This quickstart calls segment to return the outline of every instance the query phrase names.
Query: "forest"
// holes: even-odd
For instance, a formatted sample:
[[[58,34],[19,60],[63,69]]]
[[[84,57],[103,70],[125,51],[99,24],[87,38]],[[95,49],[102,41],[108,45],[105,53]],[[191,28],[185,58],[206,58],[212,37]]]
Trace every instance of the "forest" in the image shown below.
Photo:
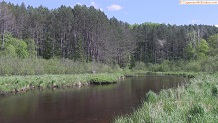
[[[194,61],[202,59],[206,59],[214,57],[218,51],[218,28],[212,25],[178,25],[162,24],[147,22],[140,24],[136,24],[132,25],[114,18],[116,17],[109,18],[100,10],[96,9],[92,6],[88,7],[85,5],[75,5],[74,8],[62,5],[61,7],[51,10],[46,7],[42,6],[37,7],[27,6],[23,3],[20,5],[16,5],[9,3],[3,2],[0,3],[0,33],[1,37],[0,42],[0,55],[2,61],[7,62],[2,59],[11,58],[26,59],[30,58],[43,59],[47,60],[51,59],[70,60],[68,61],[87,63],[99,63],[109,65],[118,65],[122,68],[126,67],[130,68],[137,67],[138,64],[143,64],[150,66],[153,64],[170,63],[190,61]]]
[[[41,5],[40,7],[27,6],[23,3],[19,5],[2,1],[0,4],[0,100],[2,95],[16,94],[20,92],[25,92],[34,89],[42,90],[47,88],[52,90],[74,87],[88,86],[94,83],[100,85],[98,89],[104,88],[108,90],[116,86],[101,86],[101,84],[114,84],[121,81],[128,77],[137,78],[136,76],[154,75],[161,76],[166,75],[183,76],[185,82],[170,89],[163,89],[156,93],[149,91],[144,97],[140,95],[140,101],[144,100],[140,108],[134,109],[132,114],[123,116],[116,116],[114,122],[120,123],[155,122],[218,122],[217,114],[218,112],[218,72],[218,27],[211,25],[195,24],[185,25],[145,22],[141,24],[131,24],[121,21],[114,17],[110,18],[102,11],[93,6],[79,5],[72,7],[63,5],[58,8],[50,9]],[[122,94],[122,98],[117,97],[117,93],[111,96],[114,97],[113,102],[121,101],[119,105],[127,102],[121,91],[117,89],[117,92]],[[18,109],[25,111],[21,104],[17,105],[21,98],[19,96],[19,101],[13,101],[18,108],[14,106],[6,105],[11,110],[16,111],[16,116]],[[58,100],[58,104],[46,103],[45,109],[54,109],[47,106],[49,105],[55,106],[55,110],[65,106],[59,106],[61,99],[54,96]],[[91,101],[85,101],[81,98],[78,98],[84,102],[93,102],[93,104],[96,96],[101,95],[101,91],[91,91],[90,95],[94,95]],[[128,90],[136,90],[133,85],[138,83],[134,81],[128,86]],[[38,108],[43,105],[37,104],[38,107],[25,102],[25,106]],[[25,112],[25,114],[37,114],[37,118],[39,118],[36,110]],[[64,97],[68,105],[74,104]],[[94,106],[90,104],[80,109],[91,109],[87,106]],[[96,99],[100,101],[105,100],[109,93],[101,99]],[[0,106],[5,107],[5,102],[0,102]],[[102,109],[100,110],[109,112],[114,110]],[[146,91],[137,91],[137,97],[139,92],[144,94]],[[73,121],[70,113],[70,119],[66,122]],[[84,94],[80,92],[81,96],[87,98]],[[150,83],[160,83],[158,80]],[[47,118],[47,111],[43,110]],[[4,117],[0,120],[0,122],[4,122]],[[78,112],[70,107],[71,111]],[[129,93],[128,97],[135,94]],[[128,102],[133,102],[134,97]],[[62,112],[65,110],[58,110],[57,112]],[[12,114],[10,111],[4,114]],[[40,96],[40,103],[43,96]],[[102,94],[106,93],[105,89]],[[25,97],[24,101],[28,100]],[[52,119],[57,117],[52,116]],[[129,109],[125,107],[125,110]]]

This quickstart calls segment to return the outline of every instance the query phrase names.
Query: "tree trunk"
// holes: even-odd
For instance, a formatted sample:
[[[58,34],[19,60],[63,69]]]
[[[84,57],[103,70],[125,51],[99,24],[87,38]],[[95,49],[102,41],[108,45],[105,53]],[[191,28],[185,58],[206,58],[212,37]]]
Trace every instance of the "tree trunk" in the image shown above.
[[[2,35],[2,49],[4,49],[5,37],[4,38],[5,30],[5,26],[4,19],[2,23],[3,23],[3,28],[2,32],[3,30]]]

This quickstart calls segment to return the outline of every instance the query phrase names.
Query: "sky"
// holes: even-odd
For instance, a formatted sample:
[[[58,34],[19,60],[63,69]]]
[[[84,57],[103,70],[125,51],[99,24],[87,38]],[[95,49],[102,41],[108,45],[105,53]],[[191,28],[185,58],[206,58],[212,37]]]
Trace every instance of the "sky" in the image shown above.
[[[140,24],[146,22],[160,23],[171,24],[181,25],[194,24],[217,25],[218,25],[218,4],[214,5],[189,5],[179,4],[179,0],[3,0],[9,2],[20,5],[23,1],[27,7],[29,5],[36,7],[42,5],[51,9],[57,8],[63,5],[74,7],[77,3],[78,4],[89,6],[93,6],[97,9],[102,10],[106,14],[108,18],[115,17],[119,20],[133,24]]]

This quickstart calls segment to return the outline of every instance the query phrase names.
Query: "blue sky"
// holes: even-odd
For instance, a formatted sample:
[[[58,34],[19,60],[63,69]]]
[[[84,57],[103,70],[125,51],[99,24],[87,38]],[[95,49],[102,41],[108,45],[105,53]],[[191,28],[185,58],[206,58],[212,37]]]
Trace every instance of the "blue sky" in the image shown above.
[[[137,23],[138,24],[145,22],[152,22],[159,23],[183,25],[186,24],[198,24],[217,25],[218,23],[218,4],[216,5],[181,5],[179,4],[179,0],[5,0],[6,2],[10,2],[16,4],[20,4],[24,2],[26,6],[29,5],[36,7],[40,5],[47,6],[45,7],[51,8],[50,9],[59,7],[61,5],[71,6],[72,7],[77,4],[84,4],[88,6],[95,6],[95,8],[100,9],[105,12],[106,15],[110,18],[114,16],[115,17],[120,20],[127,22],[131,24]]]

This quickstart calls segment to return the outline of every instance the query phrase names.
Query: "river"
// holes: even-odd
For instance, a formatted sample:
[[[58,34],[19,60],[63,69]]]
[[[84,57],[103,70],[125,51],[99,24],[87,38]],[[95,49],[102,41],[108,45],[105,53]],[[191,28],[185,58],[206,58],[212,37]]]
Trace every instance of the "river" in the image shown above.
[[[127,78],[117,84],[110,85],[96,86],[90,86],[78,88],[59,89],[53,90],[36,90],[14,95],[0,97],[0,123],[107,123],[113,121],[114,118],[122,114],[123,115],[129,114],[139,107],[143,99],[145,99],[145,94],[150,90],[158,93],[161,89],[165,89],[177,86],[184,81],[184,78],[176,76],[145,76],[143,77],[137,77]]]

